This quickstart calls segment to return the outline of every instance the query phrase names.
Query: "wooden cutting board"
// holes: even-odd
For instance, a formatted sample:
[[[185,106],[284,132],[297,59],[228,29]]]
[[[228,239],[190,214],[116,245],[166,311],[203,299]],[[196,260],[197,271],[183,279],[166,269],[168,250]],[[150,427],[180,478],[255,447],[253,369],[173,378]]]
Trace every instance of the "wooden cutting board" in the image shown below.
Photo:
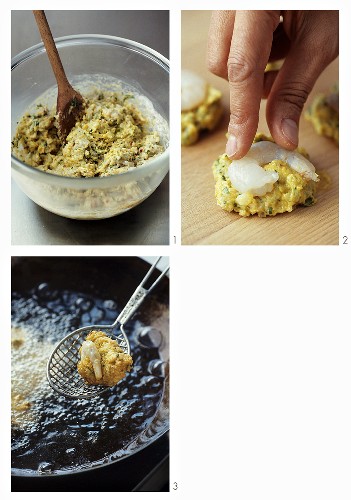
[[[311,124],[301,117],[300,126],[300,146],[305,147],[318,173],[329,181],[320,183],[317,204],[311,207],[301,207],[290,213],[281,214],[274,217],[261,218],[254,216],[243,218],[234,212],[228,213],[217,206],[214,194],[214,181],[211,168],[212,164],[225,150],[227,126],[229,119],[229,95],[227,82],[209,73],[206,67],[207,36],[210,17],[210,11],[182,11],[182,67],[194,70],[223,93],[224,114],[220,124],[213,132],[203,134],[199,142],[192,146],[182,147],[182,244],[207,244],[222,245],[231,244],[244,245],[248,244],[269,245],[299,245],[303,244],[334,245],[339,244],[338,210],[338,147],[331,141],[316,134]],[[338,59],[327,67],[318,80],[307,102],[307,106],[316,93],[327,91],[338,79]],[[269,134],[265,119],[265,101],[262,101],[258,131]]]

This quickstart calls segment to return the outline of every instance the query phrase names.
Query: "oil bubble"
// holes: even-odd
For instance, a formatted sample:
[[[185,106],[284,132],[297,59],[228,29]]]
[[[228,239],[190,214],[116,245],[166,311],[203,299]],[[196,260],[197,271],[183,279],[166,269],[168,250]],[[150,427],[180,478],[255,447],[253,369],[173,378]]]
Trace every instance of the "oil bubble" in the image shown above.
[[[77,451],[76,448],[70,448],[66,449],[66,454],[70,455],[74,455],[76,452]]]
[[[92,324],[92,320],[90,314],[88,313],[84,313],[82,316],[82,322],[83,324],[88,326]]]
[[[98,307],[94,307],[90,312],[92,320],[93,323],[97,323],[103,319],[104,319],[105,315],[105,314],[104,310]]]
[[[161,331],[153,327],[146,326],[139,329],[137,333],[137,340],[140,346],[147,348],[160,348],[163,339]]]
[[[54,468],[54,464],[51,462],[41,462],[38,467],[37,472],[40,474],[49,474],[53,472]]]
[[[112,300],[106,300],[103,302],[103,306],[108,309],[115,310],[117,310],[117,306],[118,307],[116,302]]]
[[[40,283],[42,284],[38,285],[37,290],[38,296],[43,297],[45,298],[49,296],[49,285],[46,283]]]
[[[80,310],[86,312],[90,310],[93,306],[93,302],[85,298],[81,297],[80,297],[76,300],[75,304]]]
[[[136,413],[131,416],[131,420],[141,420],[139,419],[143,418],[143,413],[141,412],[137,413]]]
[[[152,375],[154,375],[160,377],[165,377],[167,363],[166,363],[159,359],[154,359],[149,362],[148,368],[148,372]]]

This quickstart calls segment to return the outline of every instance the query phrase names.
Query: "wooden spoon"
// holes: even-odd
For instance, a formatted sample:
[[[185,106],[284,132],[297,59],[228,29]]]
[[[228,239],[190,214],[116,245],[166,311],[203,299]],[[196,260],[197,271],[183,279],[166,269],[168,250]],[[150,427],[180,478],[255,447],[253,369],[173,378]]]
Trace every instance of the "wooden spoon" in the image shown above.
[[[58,125],[58,130],[60,139],[64,143],[71,129],[80,118],[82,114],[84,106],[84,101],[80,93],[73,89],[67,78],[59,55],[50,29],[44,11],[36,10],[32,10],[43,42],[58,85],[57,107]]]

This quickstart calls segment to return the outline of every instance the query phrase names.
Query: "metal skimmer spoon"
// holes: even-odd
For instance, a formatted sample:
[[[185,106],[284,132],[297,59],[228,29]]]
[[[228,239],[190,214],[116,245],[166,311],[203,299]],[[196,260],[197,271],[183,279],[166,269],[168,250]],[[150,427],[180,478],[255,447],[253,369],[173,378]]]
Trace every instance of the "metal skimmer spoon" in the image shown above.
[[[76,399],[88,399],[97,396],[111,388],[100,385],[88,385],[79,374],[77,368],[77,364],[79,360],[79,350],[87,335],[94,330],[101,330],[106,333],[109,337],[117,341],[126,354],[130,354],[130,347],[128,339],[124,330],[124,326],[129,319],[137,310],[145,298],[154,288],[162,278],[169,271],[169,265],[147,289],[144,286],[154,270],[161,257],[158,257],[134,292],[124,308],[112,325],[93,325],[80,328],[65,336],[56,346],[49,359],[47,367],[47,376],[50,386],[56,391],[64,396]]]

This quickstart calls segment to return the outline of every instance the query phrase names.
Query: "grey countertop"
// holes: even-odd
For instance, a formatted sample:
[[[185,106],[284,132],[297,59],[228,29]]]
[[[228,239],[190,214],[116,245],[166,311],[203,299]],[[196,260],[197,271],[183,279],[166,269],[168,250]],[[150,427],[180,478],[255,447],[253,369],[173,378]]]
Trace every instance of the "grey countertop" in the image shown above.
[[[169,178],[168,174],[156,191],[140,205],[129,211],[116,217],[99,221],[79,221],[67,219],[48,212],[35,204],[12,181],[12,245],[48,245],[55,244],[74,245],[78,244],[153,245],[165,245],[169,243]],[[113,35],[131,39],[152,48],[168,58],[169,54],[169,11],[65,11],[46,11],[47,18],[52,30],[54,37],[84,33]],[[12,55],[40,42],[40,37],[31,11],[12,11]]]
[[[58,37],[75,34],[102,34],[123,37],[147,45],[160,53],[169,59],[169,11],[165,10],[157,11],[152,10],[142,11],[117,11],[73,11],[49,11],[45,12],[54,37]],[[11,10],[12,33],[11,48],[12,56],[31,46],[42,42],[31,11],[21,11]]]
[[[168,174],[159,187],[147,200],[133,209],[118,216],[108,219],[93,221],[94,220],[83,221],[67,219],[49,212],[32,202],[17,186],[12,180],[12,245],[49,245],[53,244],[76,245],[97,245],[101,244],[112,245],[163,245],[169,242],[169,186]]]

